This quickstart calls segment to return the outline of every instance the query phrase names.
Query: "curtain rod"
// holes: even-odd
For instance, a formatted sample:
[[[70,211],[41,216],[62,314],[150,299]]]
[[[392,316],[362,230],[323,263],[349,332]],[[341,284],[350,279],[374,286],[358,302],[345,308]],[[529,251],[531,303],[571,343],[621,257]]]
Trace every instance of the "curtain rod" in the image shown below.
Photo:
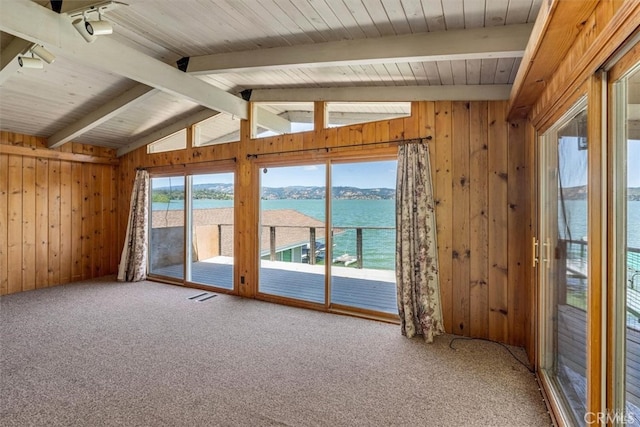
[[[180,166],[185,167],[201,163],[213,163],[230,161],[237,162],[237,157],[228,158],[211,160],[202,160],[196,161],[189,163],[179,163],[164,165],[160,165],[148,167],[136,167],[136,170],[147,170],[157,168],[164,168],[174,166],[178,167]]]
[[[327,153],[333,149],[346,148],[350,148],[359,147],[356,145],[342,145],[338,146],[315,148],[300,149],[294,150],[289,150],[274,152],[265,153],[247,154],[246,159],[256,158],[266,155],[286,154],[316,151],[324,151]],[[384,144],[393,144],[402,145],[411,143],[415,142],[422,143],[423,139],[428,141],[432,140],[432,136],[429,136],[417,138],[409,139],[396,140],[384,141],[369,143],[360,145],[360,147],[365,146],[377,145]]]

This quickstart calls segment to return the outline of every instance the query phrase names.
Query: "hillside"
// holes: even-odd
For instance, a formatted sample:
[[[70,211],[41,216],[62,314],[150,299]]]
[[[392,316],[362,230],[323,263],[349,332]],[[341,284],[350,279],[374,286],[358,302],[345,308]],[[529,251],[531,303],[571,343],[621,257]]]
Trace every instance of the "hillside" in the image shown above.
[[[563,188],[562,192],[565,200],[585,200],[587,197],[587,186],[577,186],[575,187],[569,187]],[[628,201],[640,201],[640,187],[632,187],[627,189],[627,197]]]
[[[325,199],[325,188],[313,186],[289,186],[287,187],[263,187],[261,199],[266,200],[293,199]],[[391,200],[395,198],[395,189],[385,188],[379,188],[365,189],[353,187],[333,187],[333,197],[337,199],[380,200]],[[194,184],[193,193],[194,199],[206,199],[225,200],[233,198],[233,185],[220,183]],[[158,202],[165,202],[169,200],[180,200],[184,199],[184,186],[176,186],[174,187],[166,187],[154,188],[153,193],[153,201]]]

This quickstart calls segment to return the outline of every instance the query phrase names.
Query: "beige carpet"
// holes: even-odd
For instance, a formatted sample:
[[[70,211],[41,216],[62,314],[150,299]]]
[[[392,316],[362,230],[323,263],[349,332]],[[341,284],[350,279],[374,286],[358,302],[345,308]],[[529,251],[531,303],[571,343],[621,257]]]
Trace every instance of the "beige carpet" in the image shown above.
[[[543,426],[551,424],[533,375],[498,344],[475,341],[455,341],[454,350],[448,347],[452,336],[439,337],[434,345],[402,337],[396,325],[305,310],[223,295],[201,302],[187,299],[200,291],[149,282],[131,284],[100,280],[0,297],[0,426],[270,426],[274,425],[297,426]],[[517,356],[525,357],[521,349],[515,349]]]

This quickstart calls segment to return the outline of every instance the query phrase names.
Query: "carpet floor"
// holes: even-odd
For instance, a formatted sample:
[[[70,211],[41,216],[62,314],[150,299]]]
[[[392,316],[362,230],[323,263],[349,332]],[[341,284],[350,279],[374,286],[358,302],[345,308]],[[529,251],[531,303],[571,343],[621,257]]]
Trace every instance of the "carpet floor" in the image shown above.
[[[501,346],[488,342],[455,340],[450,349],[451,335],[438,337],[433,345],[401,336],[399,326],[223,295],[200,302],[188,299],[202,291],[150,282],[118,283],[108,278],[0,297],[0,426],[480,426],[547,426],[552,424],[533,375]],[[524,351],[514,348],[515,354],[525,360]]]

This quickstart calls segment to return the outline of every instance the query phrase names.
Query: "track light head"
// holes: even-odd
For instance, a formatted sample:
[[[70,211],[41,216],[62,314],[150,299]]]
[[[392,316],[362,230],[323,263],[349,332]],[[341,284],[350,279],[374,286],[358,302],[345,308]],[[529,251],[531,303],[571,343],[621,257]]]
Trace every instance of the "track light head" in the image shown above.
[[[42,69],[44,68],[43,61],[38,58],[30,57],[18,56],[18,62],[20,66],[20,67],[28,69]]]
[[[34,45],[34,46],[31,50],[31,52],[49,64],[53,63],[55,60],[55,56],[41,45]]]
[[[113,33],[113,29],[112,25],[107,21],[100,20],[94,21],[85,21],[85,28],[88,34],[95,36],[104,35],[109,35]]]
[[[86,42],[91,43],[93,43],[97,38],[95,35],[88,33],[86,28],[85,26],[85,22],[84,18],[78,18],[74,20],[73,20],[72,24],[74,27],[78,32],[84,38]]]
[[[89,6],[81,7],[65,13],[72,19],[72,24],[85,40],[90,43],[96,41],[96,36],[109,35],[113,33],[113,27],[111,22],[102,19],[103,14],[123,5],[128,6],[127,4],[119,1],[111,0],[104,0]]]

